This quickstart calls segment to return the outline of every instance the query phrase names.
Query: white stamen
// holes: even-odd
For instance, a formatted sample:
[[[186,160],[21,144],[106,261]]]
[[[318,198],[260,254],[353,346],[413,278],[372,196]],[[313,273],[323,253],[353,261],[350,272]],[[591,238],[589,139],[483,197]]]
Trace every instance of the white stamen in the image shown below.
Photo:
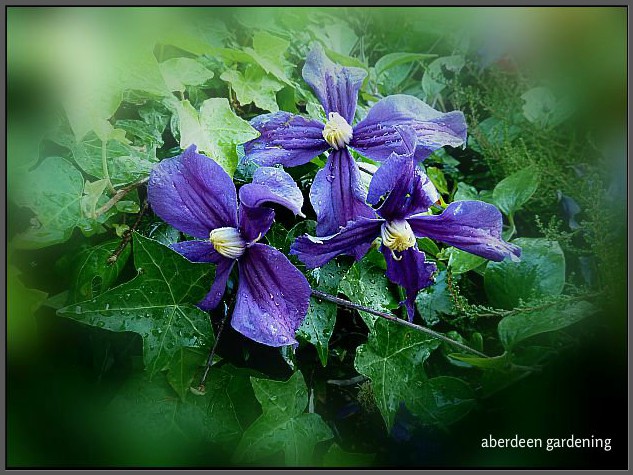
[[[328,121],[325,125],[322,134],[324,138],[330,146],[337,150],[344,147],[349,144],[353,136],[353,130],[349,123],[340,115],[334,111],[329,113]]]
[[[246,243],[242,237],[238,229],[231,227],[221,227],[211,231],[209,239],[213,245],[215,250],[222,255],[230,259],[237,259],[242,256],[246,248]]]
[[[417,241],[409,224],[406,220],[384,222],[381,228],[381,235],[383,244],[390,249],[395,260],[399,260],[403,257],[398,258],[393,251],[403,251],[414,246]]]

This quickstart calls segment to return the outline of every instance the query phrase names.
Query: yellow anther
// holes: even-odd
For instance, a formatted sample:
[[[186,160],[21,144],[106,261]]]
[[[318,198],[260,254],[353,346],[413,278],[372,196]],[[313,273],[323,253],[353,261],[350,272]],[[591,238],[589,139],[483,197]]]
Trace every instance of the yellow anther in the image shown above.
[[[353,134],[353,129],[349,124],[342,116],[335,112],[330,112],[328,119],[329,119],[324,128],[322,134],[324,138],[330,146],[337,150],[346,146],[351,141]]]
[[[392,251],[393,258],[398,260],[402,259],[396,257],[393,251],[403,251],[414,246],[417,241],[409,224],[406,220],[399,220],[386,222],[382,225],[381,234],[383,244]]]
[[[238,229],[231,227],[223,227],[212,230],[209,237],[210,241],[213,245],[216,251],[225,257],[232,259],[237,259],[242,256],[246,248],[246,243],[242,237]]]

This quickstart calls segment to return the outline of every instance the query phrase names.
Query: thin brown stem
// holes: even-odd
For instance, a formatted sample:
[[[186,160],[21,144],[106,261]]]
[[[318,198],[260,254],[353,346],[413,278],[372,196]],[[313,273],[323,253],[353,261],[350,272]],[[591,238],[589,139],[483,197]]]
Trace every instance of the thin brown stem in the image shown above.
[[[109,258],[108,258],[107,262],[110,266],[115,263],[120,255],[131,239],[133,233],[139,225],[142,218],[148,207],[148,202],[144,201],[143,205],[138,215],[136,220],[131,228],[125,231],[121,242],[117,248]]]
[[[149,178],[147,177],[139,181],[129,185],[117,191],[111,199],[106,202],[103,206],[97,209],[95,213],[97,217],[107,212],[114,206],[124,197],[130,192],[142,185],[148,182]]]
[[[425,333],[454,346],[483,358],[488,358],[490,357],[457,341],[451,339],[442,334],[430,329],[412,323],[406,320],[401,319],[392,314],[380,311],[342,299],[326,293],[312,289],[312,295],[316,297],[336,304],[344,307],[366,312],[371,314],[388,320],[400,325]]]
[[[204,372],[200,380],[198,387],[196,388],[196,392],[200,394],[204,394],[206,390],[205,385],[208,374],[213,363],[213,359],[215,355],[218,344],[226,322],[230,313],[227,307],[227,310],[220,324],[216,338],[212,348],[210,352],[206,363]]]

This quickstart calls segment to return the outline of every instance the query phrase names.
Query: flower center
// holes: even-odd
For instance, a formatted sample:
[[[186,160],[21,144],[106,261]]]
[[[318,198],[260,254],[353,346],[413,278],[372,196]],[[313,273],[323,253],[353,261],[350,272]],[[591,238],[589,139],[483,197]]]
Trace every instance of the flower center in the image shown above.
[[[337,150],[346,146],[351,141],[353,134],[353,129],[342,116],[335,112],[329,112],[329,119],[324,128],[322,134],[324,138],[330,146]]]
[[[209,240],[213,245],[215,250],[223,256],[232,259],[237,259],[242,256],[247,246],[238,229],[231,227],[223,227],[215,229],[210,232]]]
[[[381,228],[382,243],[392,251],[403,251],[415,245],[416,239],[410,226],[406,220],[384,222]]]

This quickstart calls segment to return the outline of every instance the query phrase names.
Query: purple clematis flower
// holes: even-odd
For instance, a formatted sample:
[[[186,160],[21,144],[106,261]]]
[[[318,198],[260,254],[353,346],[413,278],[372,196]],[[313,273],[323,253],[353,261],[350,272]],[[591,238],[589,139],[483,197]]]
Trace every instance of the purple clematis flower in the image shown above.
[[[251,184],[243,185],[239,191],[239,206],[235,186],[227,173],[213,160],[196,152],[196,147],[192,145],[179,156],[160,162],[151,172],[148,191],[148,199],[155,213],[172,226],[198,239],[174,243],[170,247],[193,262],[209,262],[217,264],[215,279],[209,293],[198,305],[202,310],[211,310],[218,305],[223,295],[230,272],[237,262],[239,273],[239,281],[231,324],[240,333],[258,342],[271,346],[295,345],[295,332],[307,314],[311,290],[306,278],[283,254],[269,246],[257,242],[270,228],[274,219],[274,210],[264,205],[271,203],[280,204],[301,216],[302,194],[290,176],[280,168],[262,167],[256,170]]]
[[[460,201],[452,203],[439,215],[425,214],[439,198],[439,194],[424,172],[410,159],[415,150],[416,130],[397,128],[408,148],[408,153],[404,155],[393,154],[375,173],[370,184],[367,200],[371,205],[378,205],[382,198],[386,196],[373,218],[362,217],[350,222],[336,234],[318,238],[307,235],[300,236],[291,247],[291,254],[295,254],[309,268],[319,267],[341,254],[353,254],[355,249],[362,249],[364,255],[377,237],[382,237],[381,251],[386,259],[387,268],[386,276],[393,282],[407,290],[405,303],[410,321],[413,319],[415,298],[419,290],[431,284],[436,267],[434,263],[426,262],[424,253],[418,249],[416,238],[428,237],[494,261],[501,261],[507,256],[517,260],[520,255],[520,248],[501,239],[502,215],[495,206],[479,201]]]
[[[262,135],[244,145],[246,157],[262,165],[280,164],[289,167],[305,164],[320,154],[332,149],[324,168],[317,173],[310,191],[310,200],[317,216],[317,235],[334,234],[349,221],[360,217],[371,218],[375,214],[365,201],[366,192],[361,182],[358,167],[348,149],[348,145],[365,156],[378,161],[385,161],[394,153],[401,155],[406,153],[406,147],[394,126],[408,126],[414,130],[417,138],[417,148],[413,154],[415,161],[423,160],[435,150],[445,145],[460,146],[466,139],[466,125],[464,115],[460,112],[440,113],[415,97],[407,95],[395,95],[384,98],[375,104],[364,119],[352,127],[358,93],[366,74],[363,69],[336,65],[327,56],[318,44],[308,55],[302,73],[304,79],[311,87],[323,106],[328,119],[327,123],[283,112],[261,115],[252,120],[251,124]]]

